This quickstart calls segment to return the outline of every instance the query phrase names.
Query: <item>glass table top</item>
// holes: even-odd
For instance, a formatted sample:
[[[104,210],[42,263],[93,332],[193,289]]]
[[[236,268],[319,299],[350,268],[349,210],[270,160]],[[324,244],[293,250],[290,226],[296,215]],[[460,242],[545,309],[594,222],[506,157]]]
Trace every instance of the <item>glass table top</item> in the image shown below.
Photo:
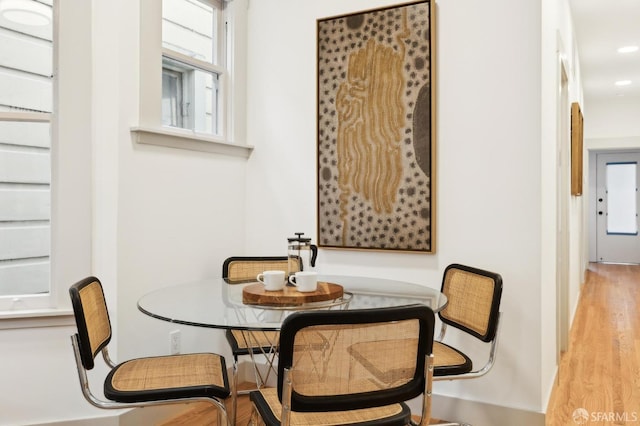
[[[283,319],[292,312],[307,309],[357,309],[396,306],[418,303],[425,304],[436,312],[445,307],[447,302],[446,296],[439,291],[419,284],[387,279],[364,277],[320,274],[317,280],[341,285],[344,290],[343,298],[288,307],[259,306],[243,304],[242,290],[245,286],[255,284],[255,281],[237,284],[231,284],[222,278],[215,278],[171,286],[155,290],[141,297],[138,302],[138,307],[141,312],[155,318],[171,322],[202,327],[229,329],[266,330],[278,330]]]

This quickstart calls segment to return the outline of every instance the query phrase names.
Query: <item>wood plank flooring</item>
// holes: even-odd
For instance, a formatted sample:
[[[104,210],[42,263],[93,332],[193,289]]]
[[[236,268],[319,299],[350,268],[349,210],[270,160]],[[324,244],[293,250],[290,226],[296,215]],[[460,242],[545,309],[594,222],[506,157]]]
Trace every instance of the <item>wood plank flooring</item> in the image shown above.
[[[623,425],[640,424],[640,266],[628,265],[590,264],[570,333],[568,351],[562,356],[557,380],[548,405],[546,420],[546,426],[563,426],[585,424],[590,426],[601,425]]]

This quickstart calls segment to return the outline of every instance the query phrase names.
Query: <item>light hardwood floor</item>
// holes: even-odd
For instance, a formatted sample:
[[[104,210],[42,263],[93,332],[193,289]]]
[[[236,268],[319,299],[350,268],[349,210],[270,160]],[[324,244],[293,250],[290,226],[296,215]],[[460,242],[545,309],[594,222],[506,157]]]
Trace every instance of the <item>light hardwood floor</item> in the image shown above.
[[[570,333],[568,350],[561,358],[558,377],[548,404],[546,426],[563,426],[585,424],[590,426],[601,425],[625,425],[640,424],[640,290],[640,266],[629,265],[590,264]],[[583,424],[577,416],[581,413],[586,416]]]

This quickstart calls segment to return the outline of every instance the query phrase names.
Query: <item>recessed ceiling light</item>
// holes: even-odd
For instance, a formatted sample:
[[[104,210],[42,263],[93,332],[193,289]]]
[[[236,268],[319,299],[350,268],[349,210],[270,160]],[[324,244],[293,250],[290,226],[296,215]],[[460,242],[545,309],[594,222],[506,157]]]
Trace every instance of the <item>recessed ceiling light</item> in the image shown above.
[[[618,53],[631,53],[635,52],[639,50],[639,47],[636,45],[631,45],[627,46],[621,47],[617,49]]]
[[[626,86],[631,84],[632,83],[631,80],[618,80],[620,81],[616,81],[615,84],[617,86]]]
[[[43,26],[51,23],[51,8],[39,2],[27,0],[0,0],[0,17],[19,24],[34,26]]]

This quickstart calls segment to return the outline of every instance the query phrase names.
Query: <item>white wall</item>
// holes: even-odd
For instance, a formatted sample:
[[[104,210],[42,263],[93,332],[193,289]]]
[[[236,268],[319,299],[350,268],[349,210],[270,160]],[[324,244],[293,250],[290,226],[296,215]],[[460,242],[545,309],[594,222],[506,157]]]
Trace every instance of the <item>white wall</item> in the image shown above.
[[[495,369],[485,378],[461,383],[436,383],[435,393],[542,412],[553,371],[548,365],[542,372],[541,355],[553,358],[552,345],[542,348],[541,339],[556,327],[552,321],[541,328],[542,304],[541,271],[542,267],[541,172],[549,159],[541,156],[541,56],[541,10],[537,1],[518,2],[493,0],[487,2],[439,0],[438,4],[437,69],[438,114],[437,179],[437,254],[431,255],[329,250],[321,250],[318,261],[321,271],[400,278],[439,288],[443,267],[457,261],[500,272],[504,279],[502,342]],[[274,0],[267,2],[251,2],[249,13],[249,100],[248,104],[249,140],[257,147],[249,162],[247,194],[247,251],[254,253],[285,253],[286,237],[300,230],[316,238],[315,173],[315,73],[316,19],[391,4],[386,0],[341,2],[337,0],[309,3],[287,0]],[[286,19],[285,10],[296,19]]]
[[[130,128],[138,124],[138,101],[140,70],[139,57],[145,60],[134,40],[139,40],[139,23],[146,18],[141,18],[135,2],[120,0],[120,9],[108,2],[101,2],[101,12],[94,15],[97,27],[104,28],[103,51],[118,52],[115,56],[100,55],[95,58],[97,66],[114,72],[101,72],[100,105],[108,105],[106,114],[99,114],[110,137],[96,135],[95,139],[109,156],[112,164],[105,172],[109,178],[104,185],[113,198],[110,215],[100,222],[113,234],[99,240],[103,245],[104,256],[99,257],[107,274],[115,271],[112,290],[117,294],[118,345],[120,358],[126,359],[134,356],[169,353],[169,331],[179,328],[183,330],[182,351],[209,350],[224,352],[223,332],[205,332],[188,327],[179,327],[145,317],[136,307],[137,298],[156,288],[221,275],[222,261],[228,256],[242,252],[244,244],[244,228],[246,159],[237,157],[133,143]],[[119,21],[118,38],[109,38],[115,33],[105,29]],[[121,14],[122,9],[132,13]]]
[[[623,138],[636,136],[640,136],[640,120],[637,119],[640,114],[640,98],[636,97],[628,97],[624,96],[611,99],[589,98],[585,99],[584,117],[585,147],[588,149],[598,149],[617,148],[621,144],[613,142],[609,145],[600,143],[594,140]],[[625,149],[629,146],[621,146]]]
[[[570,9],[567,1],[543,1],[542,60],[542,154],[541,175],[543,198],[541,205],[542,223],[542,256],[541,303],[540,320],[542,324],[541,346],[543,403],[545,408],[551,392],[556,371],[558,328],[557,304],[564,303],[570,325],[576,308],[587,262],[584,215],[586,196],[571,196],[566,187],[567,222],[569,258],[565,260],[568,270],[568,283],[558,283],[556,266],[558,255],[556,244],[559,230],[558,221],[558,189],[561,178],[557,163],[561,163],[562,170],[570,177],[570,107],[572,102],[578,102],[584,110],[580,65]],[[566,106],[562,105],[560,90],[563,71],[567,75]],[[559,286],[566,286],[566,301],[556,298]],[[566,157],[560,162],[559,157],[563,142]],[[568,109],[565,114],[560,113],[563,106]],[[568,120],[563,127],[562,119]],[[586,192],[586,179],[584,186]]]
[[[248,162],[240,158],[135,144],[128,129],[136,124],[138,100],[138,1],[92,1],[93,10],[77,9],[91,14],[94,28],[92,63],[94,79],[87,75],[93,98],[90,119],[93,156],[94,223],[93,270],[103,278],[110,308],[114,311],[119,359],[148,354],[168,353],[170,325],[145,317],[134,307],[139,296],[155,288],[218,274],[223,259],[230,254],[286,254],[286,237],[300,230],[315,238],[315,19],[392,4],[386,0],[303,2],[295,0],[250,1],[249,62],[247,112],[247,143],[257,147]],[[554,31],[554,23],[540,30],[549,18],[537,1],[491,0],[481,3],[472,0],[438,1],[437,70],[438,111],[437,182],[437,253],[432,255],[330,250],[321,250],[318,261],[321,271],[399,278],[439,288],[442,270],[451,262],[462,262],[502,273],[505,285],[500,349],[496,369],[482,379],[460,383],[436,383],[435,393],[535,413],[543,412],[553,372],[554,345],[545,340],[555,333],[555,323],[548,320],[556,306],[546,299],[555,288],[545,282],[556,277],[547,254],[556,248],[546,236],[550,193],[556,186],[541,177],[555,160],[546,137],[555,137],[547,116],[540,114],[555,96],[555,88],[540,75],[549,71],[550,53],[541,48],[541,32]],[[76,377],[64,374],[65,382],[56,384],[57,373],[69,370],[72,357],[66,328],[59,333],[16,331],[11,340],[28,342],[45,335],[57,340],[47,345],[48,355],[60,369],[55,374],[42,371],[59,398],[49,404],[40,400],[37,410],[21,410],[13,421],[14,425],[88,418],[97,412],[81,399]],[[183,350],[226,350],[219,332],[183,328]],[[29,388],[0,385],[0,394],[30,400]],[[21,353],[13,351],[8,364],[17,363]],[[438,412],[433,413],[442,417],[456,417],[452,411]]]
[[[57,231],[53,253],[68,257],[69,248],[84,247],[74,267],[54,272],[54,276],[67,286],[86,275],[95,274],[102,279],[114,329],[115,359],[169,353],[169,332],[177,327],[146,317],[136,309],[136,301],[144,293],[163,286],[219,275],[224,257],[242,252],[244,244],[244,229],[246,159],[214,154],[135,144],[129,130],[137,123],[138,89],[138,1],[63,0],[62,4],[70,14],[61,17],[61,25],[74,31],[65,39],[64,63],[72,66],[61,70],[64,107],[60,111],[61,151],[72,163],[57,173],[76,182],[73,191],[61,195],[53,211],[63,225]],[[63,424],[99,424],[95,417],[111,417],[116,425],[118,412],[96,409],[83,399],[75,368],[70,341],[75,325],[60,325],[53,327],[33,327],[0,331],[0,372],[0,425],[46,424],[56,422]],[[225,351],[222,332],[197,330],[183,327],[182,349]],[[103,369],[89,376],[94,392],[101,394]],[[64,291],[59,297],[69,306],[68,294]],[[87,234],[92,234],[93,245],[86,245]]]
[[[617,150],[635,150],[640,149],[640,122],[638,118],[640,114],[640,97],[619,97],[614,99],[586,98],[585,103],[585,148],[588,154],[588,166],[586,179],[589,185],[588,199],[589,205],[587,212],[589,243],[588,252],[590,261],[597,261],[596,244],[596,184],[595,180],[596,174],[596,155],[598,151]]]

